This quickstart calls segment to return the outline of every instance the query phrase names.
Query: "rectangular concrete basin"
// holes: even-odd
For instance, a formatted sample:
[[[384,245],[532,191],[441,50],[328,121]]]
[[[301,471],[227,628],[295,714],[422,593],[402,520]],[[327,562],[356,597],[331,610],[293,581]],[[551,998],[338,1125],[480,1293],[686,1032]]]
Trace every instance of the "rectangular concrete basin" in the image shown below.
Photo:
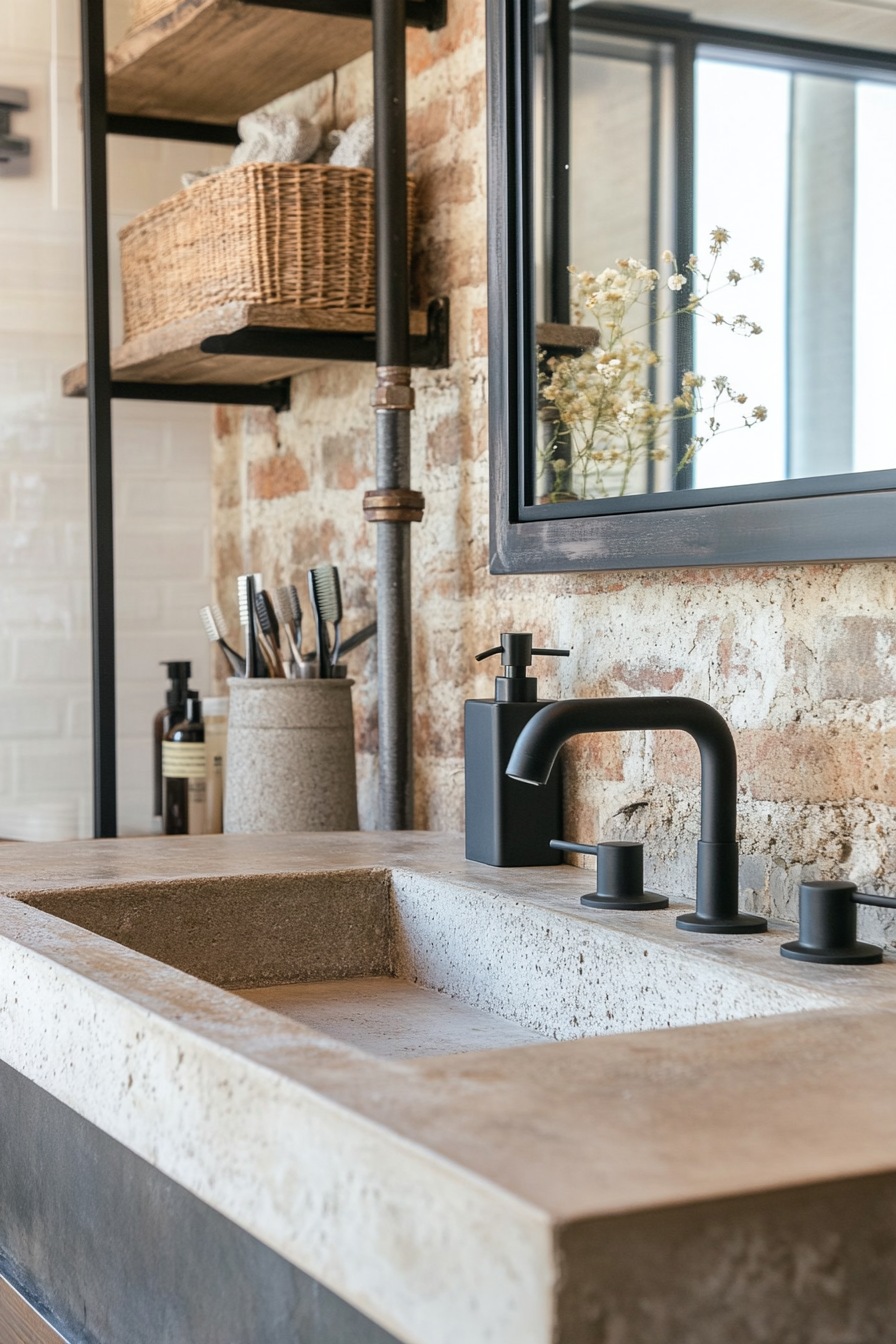
[[[839,1006],[841,995],[810,983],[778,956],[781,933],[735,938],[700,937],[675,930],[674,920],[681,907],[651,913],[597,912],[581,907],[577,896],[588,881],[541,880],[536,869],[520,875],[518,891],[426,876],[399,867],[147,882],[34,894],[31,904],[376,1056],[406,1057],[503,1048],[545,1041],[673,1027]]]

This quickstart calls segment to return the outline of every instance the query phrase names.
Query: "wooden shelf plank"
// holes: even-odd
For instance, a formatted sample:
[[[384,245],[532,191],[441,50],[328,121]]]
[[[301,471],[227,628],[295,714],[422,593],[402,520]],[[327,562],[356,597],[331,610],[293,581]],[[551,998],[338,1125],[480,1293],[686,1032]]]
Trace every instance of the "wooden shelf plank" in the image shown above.
[[[367,20],[244,4],[237,0],[180,0],[168,14],[129,33],[107,56],[107,96],[109,112],[225,124],[233,124],[240,116],[341,66],[372,49],[372,24]]]
[[[375,314],[352,311],[270,306],[233,302],[207,311],[198,316],[134,339],[111,351],[112,381],[174,383],[261,384],[319,366],[326,360],[268,356],[214,355],[201,351],[201,342],[210,336],[234,334],[247,326],[374,335]],[[64,397],[84,396],[86,389],[86,363],[66,371],[61,382]],[[410,314],[411,335],[426,335],[427,313],[415,311]]]
[[[578,326],[555,323],[539,323],[536,327],[536,343],[541,346],[561,349],[578,350],[586,350],[599,346],[599,330],[595,327]]]

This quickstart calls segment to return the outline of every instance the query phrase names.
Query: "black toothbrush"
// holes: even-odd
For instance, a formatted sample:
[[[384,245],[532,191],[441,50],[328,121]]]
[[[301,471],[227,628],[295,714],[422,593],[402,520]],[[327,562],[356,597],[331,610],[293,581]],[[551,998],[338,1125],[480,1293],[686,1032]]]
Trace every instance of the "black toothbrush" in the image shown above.
[[[262,651],[272,677],[281,678],[285,676],[279,645],[279,624],[273,608],[273,604],[267,591],[263,590],[255,593],[255,608],[260,630],[260,640],[263,639]]]
[[[262,678],[268,675],[266,665],[260,655],[255,628],[255,593],[261,586],[261,574],[243,575],[238,577],[238,591],[240,622],[245,631],[245,660],[246,668],[245,677],[250,678]]]
[[[326,622],[332,623],[334,627],[334,641],[332,655],[327,640],[327,654],[329,666],[326,676],[332,676],[332,670],[338,662],[341,649],[340,627],[342,616],[342,600],[338,569],[330,563],[324,563],[314,568],[310,573],[310,586],[313,593],[318,629],[323,628],[326,639]]]
[[[302,634],[302,613],[295,584],[279,586],[275,591],[276,605],[289,642],[293,661],[296,666],[303,661],[301,652]]]
[[[341,644],[340,654],[347,654],[365,642],[377,633],[377,623],[375,619],[373,622],[349,637]]]
[[[200,609],[200,617],[210,643],[217,643],[230,665],[234,675],[241,677],[245,676],[245,660],[225,641],[228,630],[221,608],[217,603],[213,603]]]
[[[331,675],[330,650],[329,641],[325,618],[322,614],[317,592],[318,582],[316,578],[319,567],[309,571],[308,576],[309,594],[316,631],[318,659],[318,679],[330,679]]]

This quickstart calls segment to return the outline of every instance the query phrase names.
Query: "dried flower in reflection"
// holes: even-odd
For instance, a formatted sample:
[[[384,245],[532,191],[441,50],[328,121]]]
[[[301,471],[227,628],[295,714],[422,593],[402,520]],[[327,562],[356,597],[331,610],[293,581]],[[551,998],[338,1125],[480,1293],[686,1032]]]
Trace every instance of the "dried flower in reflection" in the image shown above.
[[[747,404],[747,394],[733,388],[724,374],[709,381],[693,370],[683,373],[679,392],[664,404],[658,403],[653,391],[659,358],[656,336],[661,323],[692,314],[747,338],[761,334],[761,327],[743,313],[730,318],[719,312],[703,312],[707,299],[741,282],[741,274],[732,268],[724,281],[714,283],[714,273],[724,246],[731,240],[727,230],[718,226],[710,232],[710,264],[705,271],[693,254],[680,272],[673,252],[663,251],[661,261],[673,271],[664,284],[681,299],[668,311],[658,311],[656,296],[660,280],[659,272],[634,258],[621,259],[598,275],[572,267],[572,321],[579,325],[592,321],[600,332],[598,344],[582,352],[566,354],[539,350],[539,418],[543,426],[539,454],[539,503],[622,496],[638,485],[646,463],[664,461],[670,456],[673,425],[701,416],[701,434],[693,434],[681,452],[676,471],[684,470],[707,442],[734,428],[750,428],[768,418],[765,406],[757,405],[749,415],[740,410],[733,425],[723,414]],[[754,256],[749,264],[753,273],[764,270],[762,259]]]

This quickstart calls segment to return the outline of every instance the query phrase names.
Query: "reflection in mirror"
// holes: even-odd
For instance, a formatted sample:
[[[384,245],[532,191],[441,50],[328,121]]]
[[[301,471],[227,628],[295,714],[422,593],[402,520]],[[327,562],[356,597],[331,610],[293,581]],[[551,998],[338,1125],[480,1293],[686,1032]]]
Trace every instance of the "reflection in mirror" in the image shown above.
[[[787,0],[782,4],[705,0],[698,12],[554,0],[534,10],[533,76],[534,250],[539,425],[528,493],[534,504],[550,504],[874,471],[896,467],[896,440],[887,391],[896,362],[896,276],[888,241],[896,235],[896,0]]]

